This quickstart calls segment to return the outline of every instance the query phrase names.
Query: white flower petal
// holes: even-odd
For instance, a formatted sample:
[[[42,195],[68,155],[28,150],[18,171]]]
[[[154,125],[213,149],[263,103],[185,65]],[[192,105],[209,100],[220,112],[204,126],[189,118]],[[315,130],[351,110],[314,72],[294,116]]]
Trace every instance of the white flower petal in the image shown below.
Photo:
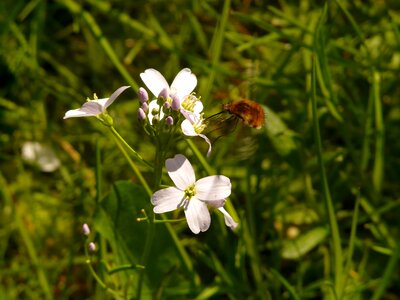
[[[193,91],[197,84],[197,79],[195,75],[193,74],[189,68],[184,68],[177,74],[173,81],[171,85],[171,93],[174,94],[178,95],[179,99],[183,100],[183,97],[188,95]]]
[[[210,176],[199,179],[196,183],[196,197],[203,201],[210,201],[221,200],[227,198],[231,193],[231,183],[229,178],[225,176],[221,175],[213,175],[215,176]]]
[[[234,229],[238,226],[238,223],[233,220],[233,219],[226,210],[222,207],[221,207],[217,209],[224,214],[224,217],[225,225],[229,227],[233,230]]]
[[[184,134],[184,135],[189,136],[197,136],[198,134],[196,133],[192,123],[187,119],[181,123],[181,129]]]
[[[74,110],[70,110],[66,112],[63,118],[64,119],[72,118],[77,117],[86,117],[95,116],[98,114],[90,114],[80,109],[76,109]]]
[[[101,99],[91,100],[85,103],[84,103],[82,107],[84,107],[86,103],[96,103],[100,105],[101,109],[100,107],[101,112],[104,112],[106,108],[106,104],[109,99],[110,98],[103,98]],[[92,105],[94,104],[90,104]]]
[[[183,116],[189,121],[191,122],[189,123],[195,124],[195,123],[200,121],[202,118],[201,114],[192,112],[193,111],[189,111],[183,108],[181,108],[180,111]]]
[[[166,166],[168,173],[170,177],[174,183],[179,189],[184,190],[190,185],[195,183],[195,174],[192,166],[188,160],[185,156],[181,154],[177,154],[174,158],[168,159],[166,161]]]
[[[201,231],[202,232],[206,231],[209,227],[211,222],[211,218],[206,204],[196,198],[192,198],[189,202],[185,209],[185,214],[189,228],[193,233],[197,234]]]
[[[103,112],[103,102],[106,103],[104,102],[108,99],[98,99],[100,100],[95,100],[86,102],[83,104],[81,108],[67,111],[63,119],[65,119],[75,117],[85,117],[96,116],[101,113]]]
[[[194,113],[199,114],[201,113],[203,109],[203,105],[201,101],[199,99],[197,102],[196,100],[193,110]]]
[[[223,207],[226,201],[226,199],[220,199],[222,200],[208,201],[207,200],[207,205],[211,206],[215,208],[218,208]]]
[[[123,86],[119,88],[108,98],[108,99],[104,105],[104,109],[107,109],[115,100],[120,94],[128,88],[131,86]]]
[[[203,134],[199,134],[197,135],[201,137],[208,143],[209,147],[209,148],[207,152],[207,157],[209,157],[211,153],[212,147],[211,143],[207,136],[206,136]]]
[[[151,203],[156,206],[153,209],[155,213],[162,213],[172,211],[182,206],[183,205],[184,193],[183,191],[178,189],[175,187],[171,187],[159,190],[154,193],[151,198]]]
[[[85,111],[90,114],[96,114],[96,115],[103,112],[104,110],[104,104],[106,103],[107,99],[106,97],[105,99],[91,100],[84,103],[81,108],[82,111]]]
[[[157,97],[164,88],[167,88],[169,92],[169,87],[168,83],[162,74],[158,71],[154,69],[146,69],[143,73],[139,74],[142,80],[155,97]]]

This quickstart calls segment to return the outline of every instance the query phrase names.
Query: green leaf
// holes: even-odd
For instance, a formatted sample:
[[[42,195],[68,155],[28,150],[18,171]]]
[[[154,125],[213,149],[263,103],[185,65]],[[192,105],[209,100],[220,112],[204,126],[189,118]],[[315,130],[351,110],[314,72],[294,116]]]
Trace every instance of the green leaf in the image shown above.
[[[293,240],[285,240],[283,243],[282,253],[282,257],[286,259],[297,259],[306,254],[319,244],[323,242],[328,235],[328,230],[324,227],[317,227],[301,235],[297,238]]]
[[[150,199],[143,187],[134,184],[128,181],[119,181],[114,184],[111,192],[101,202],[94,216],[94,222],[95,228],[110,244],[114,256],[111,257],[113,264],[140,264],[144,249],[149,227],[149,225],[146,221],[138,222],[136,219],[145,217],[141,211],[144,208],[148,216],[152,216]],[[168,269],[179,261],[174,250],[170,245],[173,245],[163,225],[156,226],[152,247],[150,251],[151,263],[145,266],[145,270],[147,277],[147,282],[156,285],[161,279],[162,275],[166,273]],[[128,270],[129,274],[134,276],[138,274],[136,270]]]

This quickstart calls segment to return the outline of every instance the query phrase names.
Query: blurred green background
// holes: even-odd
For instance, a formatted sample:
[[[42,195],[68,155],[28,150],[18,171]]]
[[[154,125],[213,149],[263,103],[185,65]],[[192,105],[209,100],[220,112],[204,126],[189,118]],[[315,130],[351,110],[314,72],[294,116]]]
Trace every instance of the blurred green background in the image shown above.
[[[114,182],[120,180],[138,181],[103,126],[93,118],[62,120],[65,111],[78,107],[95,92],[102,99],[122,85],[132,85],[109,109],[122,136],[149,161],[153,159],[154,147],[137,122],[137,88],[142,85],[139,74],[149,67],[159,70],[170,82],[181,68],[190,67],[200,81],[195,91],[204,102],[206,117],[221,110],[222,104],[245,97],[255,100],[265,108],[267,126],[259,131],[241,125],[215,143],[209,163],[218,173],[231,177],[233,190],[230,200],[239,215],[240,228],[235,232],[229,232],[215,212],[210,230],[198,236],[191,234],[184,222],[174,226],[194,265],[191,275],[183,266],[171,242],[149,260],[154,274],[147,276],[145,299],[400,299],[398,260],[399,249],[400,135],[400,3],[396,1],[184,1],[6,0],[0,2],[0,215],[0,299],[113,299],[95,281],[85,262],[81,225],[85,222],[91,226],[94,240],[100,241],[93,219],[98,208],[98,200],[110,191]],[[22,152],[28,141],[46,149],[42,156],[51,160],[23,159]],[[113,262],[116,254],[106,247],[105,260]],[[205,154],[207,145],[200,139],[192,139]],[[176,145],[177,153],[188,152],[186,143]],[[142,238],[132,225],[131,236]],[[113,276],[106,283],[117,287]],[[131,283],[127,280],[121,290],[128,289]],[[194,284],[189,278],[201,278]],[[98,260],[93,268],[101,269]]]

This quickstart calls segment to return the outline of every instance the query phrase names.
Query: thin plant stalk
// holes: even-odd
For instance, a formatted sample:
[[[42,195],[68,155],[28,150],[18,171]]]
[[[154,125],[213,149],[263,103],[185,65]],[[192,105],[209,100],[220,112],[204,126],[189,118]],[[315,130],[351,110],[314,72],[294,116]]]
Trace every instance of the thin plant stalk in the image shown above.
[[[342,287],[342,276],[343,272],[342,259],[342,252],[340,236],[333,204],[331,197],[323,159],[322,143],[320,131],[319,127],[316,96],[316,56],[313,60],[312,77],[312,90],[311,97],[313,121],[314,132],[317,149],[317,153],[320,176],[321,176],[323,197],[326,205],[327,212],[331,233],[333,252],[334,279],[334,283],[336,295],[340,295]]]
[[[153,168],[152,165],[142,158],[140,154],[133,149],[122,137],[112,125],[110,128],[111,131],[114,135],[126,148],[130,150],[130,151],[138,160],[142,162],[146,165],[151,168]]]

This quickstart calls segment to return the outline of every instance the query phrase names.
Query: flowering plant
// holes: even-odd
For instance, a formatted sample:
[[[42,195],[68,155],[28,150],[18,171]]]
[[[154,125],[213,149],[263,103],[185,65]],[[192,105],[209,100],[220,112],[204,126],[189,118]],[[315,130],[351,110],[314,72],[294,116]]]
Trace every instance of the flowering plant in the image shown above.
[[[138,222],[147,222],[149,226],[143,250],[139,264],[131,262],[130,269],[142,269],[146,267],[151,249],[150,245],[154,242],[154,226],[158,223],[164,223],[182,257],[187,257],[185,250],[182,246],[171,222],[178,222],[183,219],[168,219],[163,213],[171,212],[179,209],[183,210],[189,229],[196,234],[207,231],[211,224],[211,217],[209,209],[215,209],[223,214],[225,224],[233,231],[237,226],[237,214],[228,201],[232,188],[230,179],[223,175],[213,175],[212,169],[197,148],[189,138],[199,136],[207,142],[208,146],[207,157],[211,154],[211,142],[203,133],[206,126],[201,98],[194,93],[198,78],[188,68],[184,68],[176,76],[170,86],[162,74],[154,69],[148,69],[139,75],[153,96],[149,97],[147,89],[142,87],[138,88],[139,107],[137,113],[138,120],[143,130],[152,140],[155,146],[155,153],[153,162],[147,161],[132,147],[125,140],[116,130],[114,120],[106,109],[130,86],[123,86],[119,88],[108,98],[97,99],[96,94],[93,100],[89,100],[80,108],[67,111],[63,119],[79,117],[95,117],[110,130],[116,143],[131,167],[141,185],[128,187],[131,192],[127,193],[126,186],[121,190],[121,186],[116,186],[108,201],[103,203],[103,214],[115,215],[114,211],[124,206],[122,220],[117,221],[113,224],[126,222],[126,226],[119,228],[122,230],[128,227],[140,230],[132,221],[132,211],[135,215]],[[175,145],[178,140],[185,140],[204,168],[208,172],[208,176],[196,180],[194,168],[185,155],[176,153],[172,158],[168,158],[171,152],[175,151]],[[86,255],[94,255],[97,251],[96,245],[93,241],[89,241],[91,233],[87,224],[83,224],[83,232],[88,241]],[[168,174],[175,186],[162,187],[164,162]],[[98,230],[116,245],[116,241],[109,235],[109,231],[103,228],[108,219],[98,223]],[[140,167],[136,166],[136,161],[144,165],[151,174],[153,182],[149,183]],[[142,210],[134,212],[127,206],[133,203],[144,205]],[[143,275],[138,274],[138,294],[140,295]],[[93,274],[100,284],[106,285],[96,274],[92,267],[90,267]],[[135,196],[129,203],[123,198]],[[161,219],[156,219],[154,213],[161,214]],[[138,243],[142,242],[143,236],[138,235]],[[153,209],[147,210],[148,204],[153,204]],[[191,263],[184,259],[189,269]],[[113,205],[120,202],[117,208]],[[131,154],[135,157],[135,161],[131,158]],[[227,204],[228,211],[223,207]],[[120,247],[116,246],[115,251]]]

